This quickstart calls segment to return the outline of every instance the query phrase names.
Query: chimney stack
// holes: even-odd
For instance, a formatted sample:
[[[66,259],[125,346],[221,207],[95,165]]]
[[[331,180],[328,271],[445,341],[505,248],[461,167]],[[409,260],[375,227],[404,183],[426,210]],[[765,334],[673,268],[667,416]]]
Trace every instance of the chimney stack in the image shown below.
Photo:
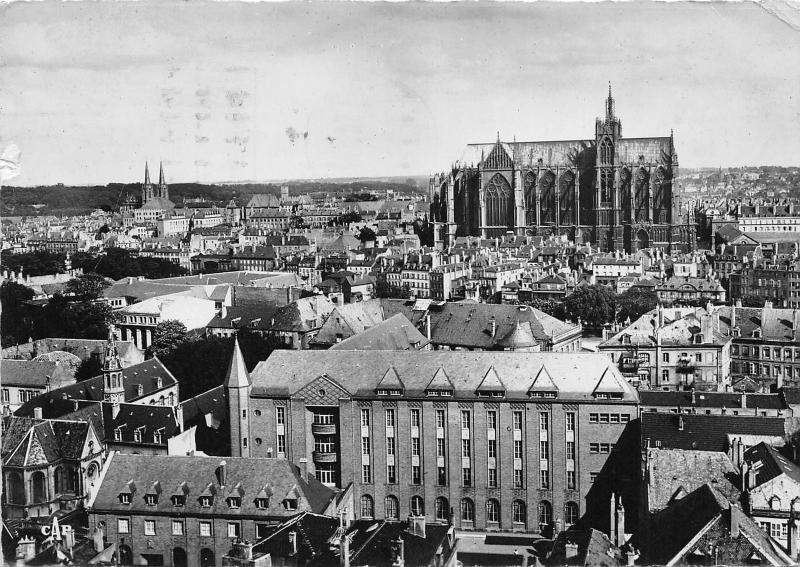
[[[575,558],[578,554],[578,547],[577,543],[567,542],[565,545],[565,560],[568,564],[570,560]]]
[[[223,487],[226,485],[226,470],[227,464],[225,460],[221,460],[218,470],[218,478],[220,486]]]
[[[408,515],[408,531],[412,534],[423,539],[426,538],[426,520],[425,516],[418,516]]]
[[[404,542],[402,537],[398,536],[397,539],[391,541],[391,547],[392,567],[405,567],[404,556]]]
[[[34,418],[37,419],[43,419],[43,411],[41,407],[35,407],[34,410]]]

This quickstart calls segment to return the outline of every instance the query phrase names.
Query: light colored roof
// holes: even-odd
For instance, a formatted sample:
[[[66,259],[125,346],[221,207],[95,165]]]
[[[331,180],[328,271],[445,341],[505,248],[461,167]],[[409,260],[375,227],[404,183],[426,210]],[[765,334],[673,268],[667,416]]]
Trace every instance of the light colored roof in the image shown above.
[[[404,350],[421,349],[429,343],[426,337],[419,332],[406,317],[401,314],[397,314],[332,346],[330,350]]]
[[[386,376],[395,373],[406,389],[405,395],[422,394],[437,372],[443,369],[456,389],[456,396],[473,397],[489,370],[493,368],[509,397],[527,398],[529,389],[541,367],[546,364],[548,373],[558,389],[560,398],[591,400],[597,386],[602,382],[604,392],[611,385],[627,401],[638,401],[636,392],[621,375],[608,356],[596,353],[427,351],[301,351],[275,350],[267,360],[259,363],[251,373],[254,395],[269,395],[278,392],[293,394],[323,374],[330,376],[352,395],[371,395]]]

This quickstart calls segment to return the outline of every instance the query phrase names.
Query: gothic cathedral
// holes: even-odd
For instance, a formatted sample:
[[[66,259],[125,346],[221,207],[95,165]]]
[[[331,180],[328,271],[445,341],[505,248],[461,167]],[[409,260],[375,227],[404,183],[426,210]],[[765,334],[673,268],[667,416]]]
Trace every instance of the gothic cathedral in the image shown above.
[[[435,175],[430,181],[431,217],[435,224],[435,237],[438,246],[447,247],[459,236],[501,237],[507,234],[548,236],[552,234],[563,235],[579,243],[591,243],[607,251],[619,250],[629,252],[654,247],[672,251],[690,251],[696,247],[696,231],[692,212],[675,210],[673,199],[673,179],[677,176],[678,164],[673,137],[623,138],[620,118],[616,116],[610,85],[604,117],[596,120],[594,139],[538,142],[503,142],[498,138],[494,144],[469,144],[461,159],[447,172]]]

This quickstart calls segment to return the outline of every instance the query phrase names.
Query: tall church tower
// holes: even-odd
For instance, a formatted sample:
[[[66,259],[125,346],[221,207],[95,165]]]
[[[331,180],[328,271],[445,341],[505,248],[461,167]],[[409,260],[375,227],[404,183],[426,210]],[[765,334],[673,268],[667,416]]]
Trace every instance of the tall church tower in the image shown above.
[[[228,395],[231,449],[231,455],[235,457],[250,457],[249,436],[249,426],[250,422],[249,401],[251,383],[249,377],[237,337],[234,343],[234,348],[228,372],[224,384]]]
[[[110,402],[117,405],[125,402],[125,395],[122,369],[113,332],[110,330],[108,340],[104,348],[104,355],[102,371],[103,375],[103,398],[105,402]]]
[[[605,118],[597,118],[595,136],[596,148],[594,196],[595,240],[603,251],[618,249],[622,235],[620,223],[619,201],[617,188],[619,184],[618,175],[618,169],[619,161],[617,148],[621,135],[621,121],[615,114],[615,103],[609,82],[608,95],[605,104]]]
[[[168,191],[168,187],[165,181],[163,169],[163,164],[164,163],[160,162],[160,166],[158,186],[158,196],[164,199],[169,199]]]
[[[144,182],[142,186],[142,204],[144,204],[152,199],[154,195],[154,189],[152,184],[150,178],[148,163],[146,161],[145,172],[145,177]]]

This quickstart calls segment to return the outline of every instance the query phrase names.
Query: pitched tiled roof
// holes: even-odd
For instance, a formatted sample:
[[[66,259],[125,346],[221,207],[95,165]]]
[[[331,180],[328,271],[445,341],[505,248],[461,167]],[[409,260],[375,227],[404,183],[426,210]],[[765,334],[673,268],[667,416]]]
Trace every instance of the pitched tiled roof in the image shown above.
[[[442,559],[449,556],[451,549],[448,533],[450,529],[449,525],[426,523],[424,535],[412,533],[409,527],[409,522],[381,522],[377,528],[373,527],[375,522],[367,520],[358,520],[353,525],[348,533],[348,537],[353,537],[354,543],[351,553],[350,564],[354,566],[387,567],[393,565],[391,555],[389,551],[392,541],[400,539],[404,542],[404,559],[406,565],[435,565],[437,551],[442,548]],[[365,542],[358,546],[360,538],[356,538],[354,532],[363,532],[367,537]]]
[[[11,416],[5,418],[6,429],[3,434],[3,466],[25,466],[29,445],[35,444],[42,449],[43,454],[47,461],[52,463],[60,459],[76,459],[80,458],[86,438],[89,433],[89,423],[85,421],[71,420],[36,420]]]
[[[274,391],[291,395],[324,374],[328,375],[352,395],[372,395],[390,371],[394,371],[405,389],[405,396],[423,396],[426,388],[441,367],[455,387],[455,396],[472,398],[489,370],[493,368],[505,388],[507,398],[527,398],[530,386],[541,367],[546,364],[548,372],[557,386],[562,399],[591,400],[596,386],[602,381],[606,384],[613,383],[623,400],[632,402],[638,399],[635,391],[619,372],[608,356],[598,353],[425,351],[300,351],[276,350],[250,373],[253,386],[252,395],[271,395]]]
[[[676,391],[640,390],[639,395],[641,406],[650,407],[690,408],[695,407],[722,408],[752,408],[781,410],[788,408],[779,394],[750,394],[719,392],[698,392]]]
[[[647,528],[649,534],[669,534],[669,537],[657,537],[645,552],[645,562],[661,565],[687,559],[692,550],[691,542],[703,534],[709,534],[710,540],[705,545],[714,545],[718,556],[728,559],[744,560],[748,557],[738,557],[737,552],[743,539],[750,543],[760,555],[765,556],[771,565],[790,565],[795,564],[764,531],[736,505],[732,504],[717,490],[709,484],[705,484],[683,498],[678,500],[666,509],[652,517]],[[680,552],[686,555],[678,558]]]
[[[180,513],[188,515],[205,514],[232,517],[240,516],[289,517],[305,511],[320,513],[325,510],[335,493],[312,477],[304,478],[299,469],[287,460],[250,458],[160,455],[142,455],[114,453],[92,505],[95,510],[135,511],[144,513],[159,512],[173,513],[177,510],[168,496],[184,482],[187,488],[185,505],[179,508]],[[158,481],[164,490],[156,505],[147,505],[143,497],[147,487]],[[231,507],[226,500],[229,490],[239,484],[242,495],[239,507]],[[256,507],[255,496],[268,485],[272,494],[265,509]],[[118,495],[131,482],[134,492],[130,505],[121,505]],[[285,498],[298,495],[297,510],[289,510],[282,504]],[[201,507],[199,496],[204,493],[213,495],[211,507]],[[226,471],[222,475],[222,460]]]
[[[174,377],[158,358],[154,358],[122,369],[126,401],[130,402],[176,385],[177,381]],[[23,404],[14,414],[24,416],[31,416],[35,407],[42,407],[45,413],[49,413],[48,407],[58,405],[59,402],[77,400],[94,401],[103,401],[103,376],[101,375],[77,383],[49,391]],[[142,395],[139,394],[139,386],[142,386]],[[159,378],[162,383],[158,385]]]
[[[25,388],[39,388],[43,389],[49,384],[55,387],[65,383],[74,382],[74,378],[69,377],[65,368],[55,362],[35,360],[21,360],[3,359],[0,363],[0,369],[2,373],[2,385],[7,386],[17,386]]]
[[[352,336],[332,346],[330,350],[419,350],[429,343],[426,337],[419,332],[402,314],[397,314],[362,332]]]
[[[641,416],[641,431],[642,445],[646,446],[649,438],[649,446],[665,448],[724,452],[728,451],[728,439],[730,435],[775,438],[785,438],[785,422],[784,418],[694,414],[673,414],[645,412]]]
[[[779,453],[775,448],[768,444],[762,442],[748,449],[745,453],[745,460],[752,464],[756,463],[760,463],[755,469],[757,487],[781,475],[785,475],[796,483],[800,483],[800,467]]]
[[[30,357],[56,351],[62,351],[70,353],[83,360],[87,360],[93,355],[102,355],[106,340],[102,339],[48,338],[43,338],[32,342],[24,343],[3,349],[3,358]],[[137,349],[132,341],[115,341],[121,358],[126,358],[130,350]]]
[[[619,548],[612,544],[607,535],[595,529],[587,530],[570,530],[559,533],[553,544],[552,550],[545,561],[545,565],[562,566],[567,565],[571,566],[575,565],[591,567],[618,567],[626,564],[625,558]],[[565,550],[567,544],[577,545],[577,555],[568,559]]]
[[[657,512],[667,507],[674,501],[692,492],[704,484],[709,483],[731,502],[737,502],[741,493],[737,486],[739,482],[739,474],[726,454],[718,451],[706,451],[650,448],[647,452],[648,473],[646,487],[650,512]]]

